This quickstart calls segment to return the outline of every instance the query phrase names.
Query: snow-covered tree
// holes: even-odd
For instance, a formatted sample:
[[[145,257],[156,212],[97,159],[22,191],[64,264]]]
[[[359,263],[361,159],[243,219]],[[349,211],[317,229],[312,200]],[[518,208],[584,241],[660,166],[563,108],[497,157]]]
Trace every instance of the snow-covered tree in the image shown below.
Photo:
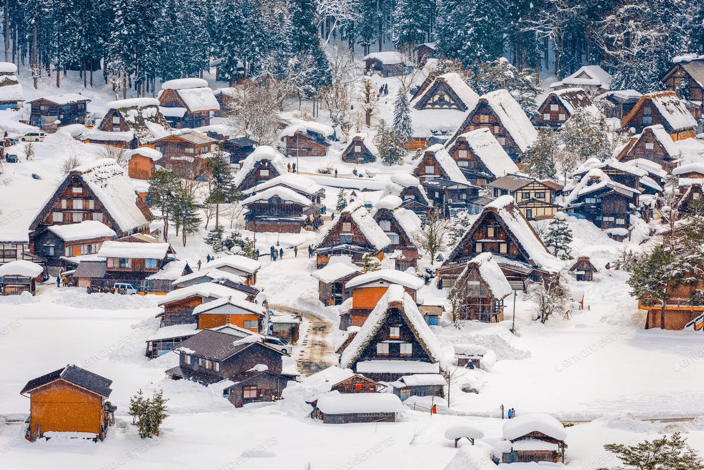
[[[545,279],[527,282],[526,298],[535,303],[536,312],[541,323],[545,323],[551,316],[561,315],[565,318],[568,318],[569,303],[571,299],[567,282],[562,275],[555,275]]]
[[[426,24],[423,20],[427,17],[423,13],[424,2],[417,0],[397,0],[393,15],[393,25],[391,30],[393,42],[397,49],[404,51],[409,58],[415,45],[422,43],[425,39],[426,35]]]
[[[340,212],[346,208],[348,204],[345,193],[343,189],[341,189],[338,195],[338,197],[336,205],[336,212]]]
[[[558,144],[555,134],[551,129],[544,128],[539,131],[538,138],[524,155],[523,162],[526,173],[538,179],[553,178],[556,173],[556,163],[559,151]]]
[[[208,161],[208,166],[210,173],[210,191],[206,202],[214,204],[216,208],[215,217],[215,228],[220,227],[219,222],[219,205],[225,203],[232,203],[240,198],[240,193],[238,189],[234,184],[233,176],[229,161],[223,152],[219,150]]]
[[[573,239],[571,230],[565,219],[565,214],[562,212],[558,212],[554,217],[549,224],[543,241],[548,249],[556,256],[563,260],[572,259],[571,253],[571,249],[569,245]]]
[[[398,139],[403,143],[410,141],[412,137],[413,130],[409,104],[406,92],[402,88],[398,90],[396,99],[394,105],[394,131]]]
[[[379,153],[379,157],[385,164],[390,165],[398,163],[406,153],[406,151],[401,140],[393,129],[387,126],[384,120],[380,120],[376,130],[377,132],[374,141]]]
[[[172,216],[176,230],[176,235],[181,228],[182,242],[184,246],[186,246],[188,235],[195,233],[198,231],[201,220],[198,208],[196,204],[193,188],[188,186],[187,184],[181,183],[179,190],[171,200],[172,212]]]
[[[527,67],[520,71],[503,56],[491,62],[485,62],[476,67],[476,74],[471,84],[476,91],[481,95],[500,89],[507,89],[530,118],[537,114],[537,108],[536,97],[544,91],[537,83],[537,78],[535,72]]]
[[[561,128],[559,137],[568,152],[577,157],[579,163],[589,158],[595,157],[601,160],[608,158],[611,154],[611,148],[608,136],[608,130],[603,116],[596,116],[587,110],[581,108],[576,110],[567,122]]]
[[[438,253],[446,248],[447,238],[452,226],[444,219],[439,209],[435,208],[428,212],[425,222],[420,231],[415,232],[412,236],[416,245],[430,257],[431,263],[435,261],[435,258]]]
[[[280,89],[276,85],[277,79],[272,78],[260,84],[249,81],[245,81],[232,88],[231,95],[231,100],[227,110],[229,116],[227,120],[229,126],[233,128],[237,133],[242,134],[258,142],[259,145],[271,145],[277,137],[279,121],[277,112]]]
[[[696,451],[686,443],[686,439],[682,438],[679,432],[675,432],[671,437],[665,436],[661,438],[632,445],[622,444],[607,444],[603,447],[613,454],[629,469],[658,470],[702,470],[704,466]]]

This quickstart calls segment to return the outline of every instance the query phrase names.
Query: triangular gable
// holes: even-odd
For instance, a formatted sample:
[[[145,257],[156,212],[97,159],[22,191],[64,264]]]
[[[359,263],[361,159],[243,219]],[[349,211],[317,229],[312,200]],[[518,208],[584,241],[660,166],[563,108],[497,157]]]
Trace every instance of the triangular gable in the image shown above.
[[[331,240],[341,233],[353,233],[362,236],[365,240],[367,246],[377,251],[381,251],[391,243],[391,242],[361,203],[357,202],[351,204],[336,216],[327,233],[322,237],[322,241],[315,247],[318,248],[329,246],[335,246],[340,244]],[[343,232],[343,223],[350,223],[351,232]]]
[[[462,184],[470,185],[452,157],[448,153],[442,144],[436,144],[427,149],[422,158],[418,160],[413,170],[413,175],[419,178],[440,178]],[[427,166],[432,166],[438,170],[440,174],[438,176],[437,171],[431,174],[426,172]]]
[[[632,120],[638,116],[641,110],[646,104],[650,106],[652,114],[659,116],[665,128],[669,133],[692,129],[696,129],[696,121],[682,100],[672,91],[665,91],[654,93],[642,95],[629,114],[624,117],[621,123],[621,129],[627,129]]]
[[[429,88],[418,100],[413,107],[418,110],[431,109],[455,109],[461,111],[467,111],[468,107],[459,97],[451,87],[439,76]]]

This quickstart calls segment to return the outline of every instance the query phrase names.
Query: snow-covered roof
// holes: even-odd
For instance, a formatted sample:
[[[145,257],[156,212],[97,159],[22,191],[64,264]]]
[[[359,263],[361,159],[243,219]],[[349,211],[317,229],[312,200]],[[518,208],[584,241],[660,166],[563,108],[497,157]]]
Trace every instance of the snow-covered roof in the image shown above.
[[[47,229],[57,235],[58,237],[67,242],[82,240],[94,239],[106,237],[116,237],[115,231],[98,221],[87,220],[76,224],[56,225],[49,226]]]
[[[312,180],[304,176],[293,173],[286,173],[271,179],[263,182],[254,187],[243,192],[246,193],[254,193],[278,186],[282,186],[290,188],[296,191],[307,195],[312,196],[323,190],[323,188]]]
[[[449,426],[446,430],[444,436],[448,439],[453,440],[463,438],[480,439],[484,437],[484,433],[479,429],[467,423],[460,423]]]
[[[97,128],[93,128],[88,132],[81,135],[81,139],[96,142],[131,142],[135,137],[135,132],[131,130],[127,131],[103,131]]]
[[[405,385],[410,387],[423,386],[447,385],[447,381],[443,375],[439,374],[416,374],[412,375],[405,375],[398,379],[398,382],[403,382]]]
[[[186,89],[207,87],[209,83],[205,80],[200,78],[183,78],[177,79],[169,80],[161,84],[161,89],[164,90],[168,89],[179,90]]]
[[[677,147],[669,134],[662,125],[654,125],[647,128],[651,130],[658,141],[664,148],[669,155],[674,157],[678,155],[679,151],[678,147]]]
[[[260,192],[241,201],[241,205],[246,206],[253,203],[261,201],[267,201],[273,197],[277,197],[285,201],[288,201],[300,204],[307,207],[313,204],[311,200],[288,188],[281,186],[275,186]]]
[[[416,96],[410,103],[410,108],[415,108],[424,98],[428,93],[432,93],[435,89],[436,83],[440,82],[444,83],[447,87],[453,91],[466,107],[466,111],[471,111],[476,105],[479,99],[479,95],[456,73],[448,73],[437,76],[431,84],[421,93]]]
[[[162,259],[167,255],[170,245],[167,243],[146,243],[134,242],[112,241],[105,241],[96,256],[103,258],[121,258],[144,259]]]
[[[254,313],[259,315],[263,315],[267,312],[262,306],[246,300],[242,298],[240,294],[223,297],[197,306],[193,311],[193,315],[195,315],[206,312],[211,312],[216,309],[220,311],[214,313],[241,314],[249,314]]]
[[[144,147],[144,146],[127,152],[126,154],[128,158],[130,158],[135,155],[139,155],[150,158],[154,161],[160,160],[164,156],[161,152],[151,147]]]
[[[434,155],[434,159],[446,175],[448,179],[454,182],[470,185],[470,184],[462,172],[453,158],[449,154],[442,144],[436,144],[424,150],[427,153],[431,153]],[[418,168],[424,166],[424,158],[419,158],[414,168]],[[420,170],[419,174],[424,174],[424,172]]]
[[[190,274],[182,276],[175,280],[172,284],[175,287],[199,278],[208,278],[210,282],[227,281],[244,284],[245,280],[239,276],[228,272],[213,268],[211,269],[201,269]]]
[[[479,100],[486,100],[498,118],[502,125],[506,129],[522,152],[524,152],[538,139],[538,133],[519,104],[508,91],[504,89],[500,89],[482,96]]]
[[[31,102],[37,101],[42,99],[61,105],[63,105],[81,102],[88,102],[92,100],[82,95],[78,94],[59,94],[57,95],[48,95],[34,100]]]
[[[610,89],[610,87],[613,77],[599,66],[597,65],[588,65],[580,68],[576,72],[560,81],[551,84],[550,88],[557,88],[563,86],[597,86],[606,90]]]
[[[8,62],[0,62],[0,73],[9,74],[13,74],[17,72],[17,67],[14,63]]]
[[[29,243],[29,234],[28,230],[22,230],[12,229],[0,228],[0,242],[11,243]]]
[[[246,294],[226,286],[215,283],[202,283],[179,289],[173,290],[165,295],[158,304],[160,306],[185,299],[191,297],[196,296],[204,298],[216,298],[218,299],[234,297],[238,297],[242,299],[246,299]]]
[[[261,268],[261,264],[259,261],[239,255],[229,255],[213,260],[206,264],[202,265],[202,269],[221,269],[225,267],[228,267],[238,271],[244,272],[250,274],[254,274]]]
[[[636,158],[623,163],[627,166],[632,166],[646,171],[650,174],[656,176],[660,178],[664,178],[668,173],[663,169],[661,165],[653,161],[641,158]]]
[[[593,117],[598,118],[603,115],[596,105],[594,105],[588,94],[581,88],[565,88],[553,92],[553,93],[571,117],[574,113],[581,109]]]
[[[465,140],[474,154],[496,178],[503,176],[510,173],[517,173],[519,169],[488,128],[480,128],[461,135],[460,135],[456,141]]]
[[[641,194],[638,189],[629,187],[620,183],[614,181],[599,168],[593,168],[586,173],[579,182],[565,199],[565,205],[567,206],[573,203],[580,197],[590,194],[607,187],[627,196],[631,197],[635,194]]]
[[[331,415],[342,414],[371,413],[403,413],[403,406],[400,400],[396,395],[388,393],[349,393],[341,394],[337,391],[333,391],[319,397],[317,403],[317,407],[322,413]]]
[[[334,256],[329,258],[328,264],[320,270],[315,271],[311,276],[324,283],[331,283],[337,280],[352,275],[350,274],[361,272],[362,270],[358,265],[353,264],[348,256]]]
[[[503,426],[503,435],[504,439],[511,441],[526,435],[532,432],[539,432],[543,434],[559,441],[564,441],[567,436],[562,423],[552,416],[546,413],[534,412],[520,413],[514,418],[505,422]]]
[[[220,109],[220,106],[212,90],[206,86],[201,88],[184,88],[176,89],[177,92],[191,112],[216,111]],[[169,108],[166,106],[161,106],[164,108]]]
[[[416,304],[401,285],[395,284],[388,288],[366,320],[360,330],[340,356],[340,367],[348,368],[352,366],[387,319],[388,309],[391,303],[402,303],[402,315],[408,326],[413,332],[419,342],[424,348],[432,363],[436,363],[440,370],[447,370],[441,345],[420,313]],[[357,372],[363,373],[358,367]],[[376,361],[380,362],[391,362],[389,361]],[[402,362],[412,362],[410,361],[398,361]]]
[[[442,372],[438,363],[432,363],[419,361],[399,360],[366,360],[357,362],[356,369],[359,374],[380,374],[384,373],[403,374],[436,374]]]
[[[704,162],[698,162],[694,163],[685,164],[673,169],[672,172],[673,175],[681,175],[689,173],[698,173],[704,176]]]
[[[139,108],[150,107],[154,106],[159,107],[159,102],[157,99],[144,97],[145,98],[135,98],[119,100],[111,101],[105,104],[108,109],[116,109]]]
[[[499,266],[489,251],[478,255],[467,263],[465,270],[476,268],[484,282],[485,282],[493,297],[497,299],[502,299],[513,293],[513,289]],[[463,278],[464,272],[458,278]]]
[[[391,51],[387,51],[383,52],[377,52],[371,53],[365,56],[362,60],[377,60],[385,64],[405,64],[406,60],[404,55],[400,53]]]
[[[414,176],[407,173],[400,172],[392,174],[390,178],[392,182],[399,185],[403,187],[417,187],[421,185],[420,181]]]
[[[283,161],[283,156],[271,147],[269,146],[259,146],[251,154],[242,161],[240,170],[234,175],[234,184],[239,187],[247,176],[255,167],[256,163],[262,160],[268,160],[272,166],[274,166],[280,175],[287,174],[287,168]]]
[[[24,101],[24,95],[22,85],[18,83],[14,84],[11,84],[0,87],[0,102],[7,102]],[[7,79],[7,76],[2,77]]]
[[[391,244],[390,240],[372,217],[364,206],[359,200],[350,204],[339,214],[336,217],[330,225],[328,231],[321,237],[323,241],[331,229],[339,223],[343,214],[349,213],[352,220],[372,246],[377,250],[382,250]]]
[[[302,379],[301,382],[304,386],[315,388],[322,391],[329,391],[334,386],[354,376],[355,375],[353,371],[349,369],[343,369],[337,366],[333,366],[322,370]]]
[[[21,276],[36,277],[42,274],[44,270],[42,266],[26,260],[17,260],[2,265],[0,268],[0,277],[5,276]]]
[[[344,288],[348,289],[369,284],[374,284],[384,282],[390,285],[399,285],[409,289],[416,290],[420,289],[425,284],[424,280],[416,276],[392,269],[382,269],[375,271],[371,271],[356,277],[347,282]]]
[[[371,154],[377,157],[379,154],[378,148],[374,142],[372,136],[368,133],[356,133],[350,138],[349,146],[354,145],[355,139],[357,138],[362,141]]]
[[[79,172],[83,180],[105,208],[109,214],[123,232],[130,232],[136,229],[146,226],[148,222],[136,203],[137,196],[134,187],[125,171],[114,159],[107,158],[98,160],[88,164],[80,166],[70,173]]]
[[[175,338],[194,335],[197,331],[197,326],[194,322],[189,324],[173,325],[159,328],[157,332],[147,338],[148,341],[152,341],[171,338]]]
[[[305,133],[309,131],[322,135],[324,137],[329,138],[334,135],[334,130],[331,126],[313,121],[309,121],[293,118],[289,119],[290,125],[281,132],[281,137],[285,136],[292,137],[297,132]]]
[[[654,93],[643,95],[628,115],[624,117],[621,124],[623,128],[627,128],[631,120],[645,103],[650,102],[654,105],[663,119],[673,131],[678,131],[692,129],[697,127],[696,120],[687,108],[685,101],[681,100],[673,91],[662,91]]]
[[[413,243],[413,234],[419,231],[421,228],[422,223],[419,217],[413,211],[399,207],[392,211],[392,214],[401,227],[411,239]]]
[[[378,200],[374,205],[374,209],[384,209],[393,210],[401,205],[403,201],[402,201],[400,197],[393,195],[386,195]]]

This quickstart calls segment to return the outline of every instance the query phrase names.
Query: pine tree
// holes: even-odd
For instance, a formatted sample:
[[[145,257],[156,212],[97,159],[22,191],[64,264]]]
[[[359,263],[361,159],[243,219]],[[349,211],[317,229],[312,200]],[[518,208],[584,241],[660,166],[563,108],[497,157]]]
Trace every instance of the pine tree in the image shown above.
[[[424,2],[417,0],[397,0],[392,19],[393,25],[391,30],[392,40],[396,48],[405,52],[409,57],[415,45],[424,42],[426,35],[426,24],[424,21],[427,17],[423,11]]]
[[[644,442],[633,445],[617,444],[605,444],[604,448],[615,455],[625,465],[630,468],[649,470],[704,470],[704,465],[694,449],[689,446],[677,431],[671,437],[663,436],[662,438],[651,441],[645,440]]]
[[[315,20],[315,6],[312,0],[289,0],[290,21],[291,27],[288,33],[288,43],[292,57],[299,59],[301,64],[310,63],[312,72],[310,76],[311,96],[331,84],[331,77],[330,66],[323,50]]]
[[[154,177],[150,178],[147,199],[152,206],[159,209],[161,218],[164,222],[164,228],[163,232],[165,241],[168,241],[169,221],[172,216],[172,199],[177,192],[180,185],[180,180],[174,173],[168,170],[160,169],[155,172]]]
[[[370,47],[373,43],[375,38],[379,36],[381,24],[381,13],[378,8],[378,0],[360,0],[359,4],[360,14],[360,18],[356,24],[355,35],[359,44],[363,46],[365,55],[370,54]]]
[[[132,416],[132,424],[136,425],[139,420],[143,417],[146,412],[148,399],[145,399],[141,388],[136,395],[130,397],[130,406],[128,411],[128,415]]]
[[[347,199],[346,199],[344,190],[341,189],[338,195],[338,197],[336,207],[336,212],[340,212],[346,208],[348,204]]]
[[[168,416],[166,413],[167,409],[166,403],[168,400],[163,397],[163,391],[161,390],[155,392],[151,401],[147,414],[149,434],[148,437],[159,436],[161,425]]]
[[[529,118],[536,115],[537,111],[536,97],[544,91],[537,83],[536,76],[532,69],[519,70],[505,58],[501,57],[491,62],[485,62],[476,67],[476,74],[472,83],[473,88],[481,95],[500,89],[507,89],[520,105]]]
[[[229,161],[222,150],[218,150],[208,161],[208,167],[210,171],[210,194],[205,202],[216,205],[216,217],[215,222],[216,228],[219,227],[219,205],[225,203],[232,203],[240,198],[239,190],[234,184],[234,179]]]
[[[177,234],[180,226],[182,235],[182,242],[185,247],[188,235],[197,232],[201,221],[198,208],[195,202],[195,197],[192,191],[182,184],[172,201],[172,212]]]
[[[363,257],[362,261],[363,265],[363,271],[364,273],[377,271],[381,269],[381,265],[380,260],[367,252]]]
[[[380,120],[375,138],[375,143],[379,152],[379,157],[385,164],[390,165],[398,163],[406,152],[402,144],[402,143],[393,130],[388,128],[384,120]]]
[[[224,242],[223,238],[224,232],[222,226],[215,225],[217,226],[209,231],[208,234],[204,240],[204,242],[212,248],[215,253],[223,251]]]
[[[578,156],[579,160],[577,163],[593,157],[603,160],[611,156],[610,144],[608,138],[608,130],[605,122],[585,109],[578,109],[562,127],[559,136],[567,151],[574,155]]]
[[[524,168],[527,174],[539,179],[553,178],[556,173],[556,163],[558,155],[558,148],[555,135],[552,130],[543,128],[539,130],[538,138],[535,142],[524,155],[523,160]]]
[[[399,140],[403,143],[410,141],[412,137],[413,130],[408,99],[406,93],[402,88],[397,93],[394,108],[394,131]]]
[[[572,232],[565,220],[565,214],[561,212],[558,212],[551,221],[548,226],[548,230],[545,236],[544,242],[547,248],[551,250],[553,254],[563,260],[572,259],[571,252],[569,245],[572,241]]]

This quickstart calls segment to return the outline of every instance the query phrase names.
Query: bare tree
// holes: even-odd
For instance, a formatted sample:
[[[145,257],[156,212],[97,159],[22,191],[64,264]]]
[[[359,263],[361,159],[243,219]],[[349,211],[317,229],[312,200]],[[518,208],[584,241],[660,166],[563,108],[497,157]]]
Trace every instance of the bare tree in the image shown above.
[[[67,174],[82,164],[82,162],[79,157],[75,154],[71,154],[70,156],[66,158],[62,164],[61,168],[64,174]]]
[[[227,206],[225,213],[226,216],[230,222],[229,228],[233,230],[234,222],[241,216],[243,208],[237,203],[232,203]]]
[[[129,160],[127,150],[123,148],[120,148],[109,145],[105,145],[101,147],[100,154],[101,158],[107,158],[115,160],[120,166],[124,167],[128,164]]]
[[[371,78],[369,77],[363,77],[361,84],[361,99],[360,105],[365,115],[365,123],[367,127],[371,127],[371,118],[377,109],[377,92]]]
[[[236,87],[232,94],[232,100],[230,104],[231,117],[227,119],[228,123],[235,131],[255,140],[261,145],[271,145],[275,140],[277,135],[279,119],[277,114],[278,98],[271,88],[248,81]]]
[[[332,85],[321,92],[321,97],[323,105],[329,110],[333,125],[339,127],[344,134],[346,142],[352,124],[351,106],[355,92],[355,86],[359,73],[358,66],[355,64],[352,52],[347,48],[336,44],[329,48],[328,59],[330,65],[332,78]]]
[[[425,223],[421,230],[413,234],[412,237],[417,246],[431,257],[431,263],[434,262],[436,254],[446,248],[446,239],[451,229],[450,223],[443,219],[439,210],[436,208],[428,213]]]
[[[35,154],[35,149],[33,143],[30,142],[25,145],[24,150],[26,158],[27,161],[31,160],[34,156]]]
[[[569,318],[569,311],[568,306],[570,299],[569,289],[566,281],[561,274],[542,280],[534,281],[530,281],[527,286],[527,299],[535,302],[538,315],[541,323],[545,323],[550,316],[561,315],[565,318]]]
[[[341,23],[353,23],[360,18],[358,0],[318,0],[316,3],[316,13],[319,30],[324,31],[325,36],[323,44],[325,46],[329,44],[331,39]]]
[[[208,230],[209,223],[211,219],[215,214],[215,204],[211,204],[207,203],[203,205],[203,211],[205,218],[205,229]]]

